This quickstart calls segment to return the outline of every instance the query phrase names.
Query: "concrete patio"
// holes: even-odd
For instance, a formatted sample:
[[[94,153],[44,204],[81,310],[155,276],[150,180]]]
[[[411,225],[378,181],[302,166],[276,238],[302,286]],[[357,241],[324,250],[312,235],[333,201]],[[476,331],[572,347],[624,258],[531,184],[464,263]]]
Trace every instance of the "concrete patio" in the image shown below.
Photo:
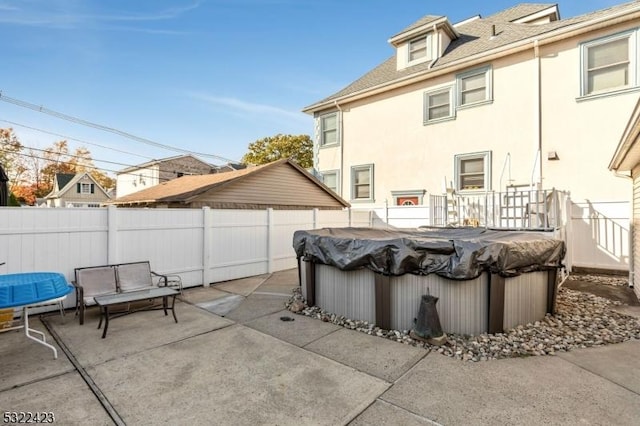
[[[43,331],[59,350],[59,358],[55,361],[50,350],[26,339],[21,332],[0,333],[0,406],[4,412],[53,412],[59,424],[254,424],[301,425],[544,424],[637,424],[640,417],[640,370],[638,366],[640,340],[564,353],[557,356],[533,357],[474,363],[464,362],[285,311],[284,304],[297,282],[297,270],[288,271],[186,290],[176,307],[179,324],[159,311],[140,312],[112,320],[106,340],[97,329],[98,311],[90,308],[85,325],[81,326],[73,315],[49,314],[41,321],[31,316],[32,327]],[[292,317],[295,321],[281,321],[282,316]]]

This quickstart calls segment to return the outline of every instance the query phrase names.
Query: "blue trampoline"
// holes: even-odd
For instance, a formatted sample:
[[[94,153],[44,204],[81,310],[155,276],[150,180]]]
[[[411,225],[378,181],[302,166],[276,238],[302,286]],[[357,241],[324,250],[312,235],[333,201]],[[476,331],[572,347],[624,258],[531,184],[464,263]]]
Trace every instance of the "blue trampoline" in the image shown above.
[[[51,272],[34,272],[30,273],[23,273],[0,275],[0,309],[13,308],[22,308],[24,325],[9,328],[9,329],[24,328],[27,337],[53,350],[54,358],[58,358],[56,348],[46,342],[45,336],[42,332],[29,328],[28,317],[28,308],[38,306],[58,303],[62,307],[62,302],[67,295],[73,291],[74,287],[70,285],[62,274]],[[40,338],[32,336],[30,332],[38,334]]]

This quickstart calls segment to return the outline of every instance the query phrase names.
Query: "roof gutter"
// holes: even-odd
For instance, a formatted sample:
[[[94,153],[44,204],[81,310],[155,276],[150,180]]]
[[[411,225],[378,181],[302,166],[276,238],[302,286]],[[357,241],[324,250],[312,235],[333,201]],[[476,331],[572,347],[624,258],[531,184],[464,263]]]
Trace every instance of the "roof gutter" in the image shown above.
[[[342,104],[354,101],[418,82],[428,78],[433,78],[465,68],[494,60],[509,55],[529,50],[533,41],[538,40],[539,46],[549,44],[609,26],[626,22],[640,17],[640,4],[628,10],[621,11],[613,15],[553,30],[545,35],[538,35],[495,49],[455,61],[440,69],[434,71],[428,69],[417,74],[409,76],[350,94],[332,99],[304,108],[301,112],[311,113],[325,109],[333,105],[334,100]]]

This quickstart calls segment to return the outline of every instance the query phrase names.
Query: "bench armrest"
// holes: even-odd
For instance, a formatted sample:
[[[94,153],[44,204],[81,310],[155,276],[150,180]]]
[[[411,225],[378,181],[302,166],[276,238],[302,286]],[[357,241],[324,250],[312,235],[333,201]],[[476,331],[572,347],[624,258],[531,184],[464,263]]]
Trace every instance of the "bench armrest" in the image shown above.
[[[166,275],[160,274],[153,271],[150,271],[152,275],[153,276],[161,278],[158,281],[158,286],[165,286],[165,288],[168,284],[168,276]]]

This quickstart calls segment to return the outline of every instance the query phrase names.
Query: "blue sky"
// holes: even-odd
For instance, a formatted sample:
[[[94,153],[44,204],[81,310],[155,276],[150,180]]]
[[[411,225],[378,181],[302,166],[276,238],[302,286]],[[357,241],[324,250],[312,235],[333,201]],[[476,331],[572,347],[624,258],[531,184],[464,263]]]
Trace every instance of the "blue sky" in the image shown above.
[[[387,39],[426,14],[446,15],[453,23],[477,14],[485,16],[515,5],[515,1],[340,0],[13,0],[0,0],[0,47],[3,59],[0,71],[0,89],[2,95],[113,128],[166,145],[239,161],[251,141],[277,134],[312,134],[313,119],[299,110],[335,92],[394,54]],[[69,140],[70,147],[87,146],[98,166],[108,170],[179,154],[63,120],[9,103],[0,101],[0,127],[13,127],[25,146],[43,148],[63,138],[31,129],[26,126],[85,141]],[[559,2],[561,17],[566,18],[623,2],[613,0],[573,0]],[[221,165],[224,160],[202,157],[208,161]],[[120,164],[102,163],[102,159]]]

